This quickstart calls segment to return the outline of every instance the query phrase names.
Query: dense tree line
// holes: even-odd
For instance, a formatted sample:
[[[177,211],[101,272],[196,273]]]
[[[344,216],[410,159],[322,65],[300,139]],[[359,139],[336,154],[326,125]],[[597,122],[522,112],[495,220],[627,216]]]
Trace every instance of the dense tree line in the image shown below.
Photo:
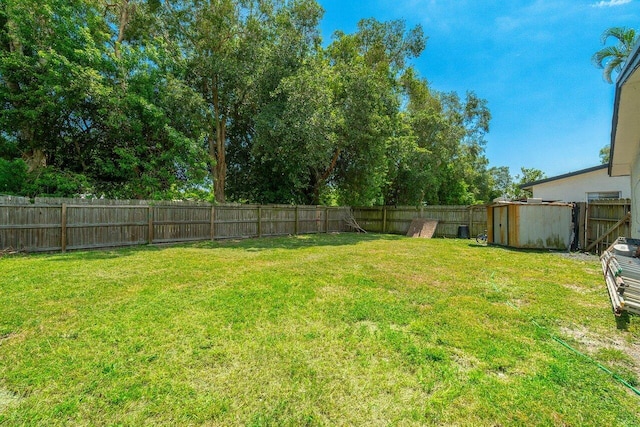
[[[486,101],[470,92],[464,95],[436,92],[409,64],[424,51],[427,39],[421,27],[406,28],[404,21],[361,20],[354,35],[337,32],[329,43],[323,43],[318,31],[323,9],[313,0],[1,0],[0,15],[0,193],[67,196],[81,193],[123,198],[211,198],[213,194],[218,202],[382,204],[464,204],[486,201],[497,196],[494,176],[484,155],[485,136],[489,130],[490,114]]]

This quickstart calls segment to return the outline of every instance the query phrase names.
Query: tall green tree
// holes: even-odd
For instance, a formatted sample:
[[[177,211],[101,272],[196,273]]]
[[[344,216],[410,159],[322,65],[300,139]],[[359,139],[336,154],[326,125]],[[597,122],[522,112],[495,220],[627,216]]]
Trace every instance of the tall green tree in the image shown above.
[[[323,48],[318,29],[323,11],[315,0],[23,0],[0,1],[0,122],[1,191],[33,195],[70,195],[89,192],[113,197],[156,198],[178,197],[210,187],[218,202],[227,200],[260,202],[370,204],[470,203],[488,198],[490,176],[483,150],[490,117],[486,102],[469,92],[465,97],[434,91],[410,69],[410,60],[421,53],[427,41],[420,26],[408,29],[403,21],[362,20],[354,34],[336,33],[331,44]],[[10,183],[5,178],[13,174],[20,179]]]
[[[338,84],[335,91],[336,104],[343,114],[336,129],[337,145],[334,153],[335,169],[332,181],[338,190],[340,203],[366,205],[383,203],[389,164],[387,160],[389,145],[397,132],[402,87],[399,78],[406,71],[408,61],[421,53],[427,44],[421,26],[407,29],[403,21],[380,22],[373,19],[359,21],[357,32],[351,35],[337,33],[332,44],[328,48],[328,57],[338,76]]]
[[[399,103],[399,92],[396,74],[404,67],[408,55],[420,50],[424,43],[420,31],[406,30],[403,23],[385,24],[369,20],[360,22],[358,32],[348,35],[339,32],[326,50],[315,45],[315,55],[302,63],[294,74],[282,79],[276,90],[271,93],[271,99],[258,114],[255,137],[249,144],[251,148],[253,187],[262,193],[257,196],[260,201],[319,203],[330,193],[336,202],[354,204],[380,203],[387,172],[386,153],[390,138],[394,134]]]
[[[30,195],[44,194],[71,195],[84,192],[95,192],[117,197],[167,197],[170,192],[185,185],[188,176],[198,181],[201,167],[195,160],[200,127],[182,126],[185,118],[175,116],[176,106],[193,105],[194,96],[182,82],[159,65],[165,46],[159,37],[159,3],[151,1],[56,0],[22,1],[7,0],[1,4],[0,17],[5,23],[0,31],[0,94],[6,101],[0,114],[5,146],[11,144],[28,165],[30,186],[24,191]],[[74,187],[65,182],[77,182]]]
[[[400,114],[403,125],[402,130],[393,141],[392,149],[388,154],[390,166],[384,203],[413,205],[430,204],[470,204],[491,199],[491,176],[487,169],[488,161],[484,155],[485,135],[489,129],[490,113],[485,102],[470,91],[463,100],[456,93],[440,93],[430,89],[427,81],[418,77],[410,68],[402,78],[407,107]]]
[[[446,125],[442,112],[442,105],[436,93],[431,91],[426,80],[416,76],[414,70],[410,69],[402,76],[403,93],[406,99],[406,108],[398,115],[401,125],[391,141],[387,155],[389,165],[385,193],[385,204],[394,205],[420,205],[426,202],[432,194],[436,194],[438,190],[438,183],[437,172],[440,165],[438,158],[438,149],[442,147],[444,132]]]
[[[246,1],[224,0],[204,0],[181,4],[177,14],[178,33],[182,38],[181,48],[189,67],[188,79],[191,85],[205,101],[207,118],[207,130],[206,138],[213,189],[217,201],[223,203],[226,199],[227,159],[228,129],[234,118],[250,99],[257,89],[257,81],[263,70],[267,53],[272,42],[277,35],[273,32],[275,9],[283,6],[281,2],[252,0]]]
[[[592,57],[592,62],[599,68],[603,69],[603,77],[609,84],[613,83],[612,78],[612,74],[621,70],[628,57],[635,46],[638,42],[638,36],[633,28],[613,27],[604,31],[601,37],[601,41],[604,46],[608,41],[610,37],[616,39],[616,44],[612,46],[606,46],[595,53]]]
[[[6,144],[11,144],[27,164],[30,177],[36,178],[42,169],[62,170],[77,162],[82,148],[74,137],[83,131],[78,126],[91,121],[87,116],[87,111],[95,111],[94,100],[102,93],[102,77],[97,70],[104,63],[98,49],[102,41],[99,32],[94,33],[88,28],[87,17],[97,15],[94,5],[80,0],[65,1],[47,0],[40,2],[6,0],[0,4],[0,41],[0,97],[4,100],[0,112],[0,124]]]
[[[333,96],[331,89],[335,75],[320,57],[308,62],[294,75],[282,80],[274,95],[280,102],[271,102],[260,114],[256,123],[256,137],[251,151],[257,160],[251,172],[255,180],[253,186],[259,192],[254,196],[257,201],[265,203],[293,203],[316,204],[320,203],[320,196],[335,165],[334,149],[336,145],[335,122],[340,120],[339,111],[334,109]]]
[[[313,0],[298,0],[276,10],[273,21],[275,37],[265,52],[264,63],[250,96],[241,108],[235,110],[228,129],[227,160],[229,170],[226,191],[232,200],[272,203],[311,203],[309,195],[309,176],[313,173],[307,160],[315,165],[313,143],[321,140],[312,129],[331,126],[330,116],[324,121],[319,120],[331,106],[331,101],[326,99],[325,94],[331,91],[330,76],[325,68],[326,61],[322,58],[318,25],[323,12],[319,5]],[[306,115],[310,113],[309,106],[313,106],[315,120]]]

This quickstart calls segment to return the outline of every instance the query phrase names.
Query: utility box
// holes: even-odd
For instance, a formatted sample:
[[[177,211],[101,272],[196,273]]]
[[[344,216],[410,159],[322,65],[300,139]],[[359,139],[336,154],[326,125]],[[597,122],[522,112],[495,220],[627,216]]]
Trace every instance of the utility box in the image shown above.
[[[488,242],[493,244],[517,248],[550,249],[566,250],[570,248],[573,238],[573,205],[565,203],[534,203],[512,202],[498,202],[487,207],[487,226]]]

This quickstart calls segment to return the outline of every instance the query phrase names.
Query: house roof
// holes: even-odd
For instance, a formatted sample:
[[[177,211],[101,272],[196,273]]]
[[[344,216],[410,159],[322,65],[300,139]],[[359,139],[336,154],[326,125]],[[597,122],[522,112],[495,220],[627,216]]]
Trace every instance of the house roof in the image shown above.
[[[528,190],[532,189],[533,186],[553,181],[567,178],[600,170],[605,169],[609,166],[606,164],[600,165],[572,172],[544,179],[530,182],[520,185],[520,189]]]
[[[630,175],[632,162],[637,158],[640,147],[638,143],[640,136],[640,121],[637,117],[637,113],[640,109],[640,72],[636,72],[640,66],[640,41],[634,48],[619,75],[616,81],[614,108],[612,123],[610,150],[610,159],[608,171],[610,176],[619,176]]]

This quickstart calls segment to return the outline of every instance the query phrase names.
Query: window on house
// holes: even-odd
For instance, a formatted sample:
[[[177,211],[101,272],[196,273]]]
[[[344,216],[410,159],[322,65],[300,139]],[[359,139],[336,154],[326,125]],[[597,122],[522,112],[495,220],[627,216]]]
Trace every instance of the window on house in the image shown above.
[[[588,192],[587,195],[587,200],[588,202],[596,200],[607,199],[617,199],[621,198],[621,192],[619,191],[609,191],[607,192]]]

